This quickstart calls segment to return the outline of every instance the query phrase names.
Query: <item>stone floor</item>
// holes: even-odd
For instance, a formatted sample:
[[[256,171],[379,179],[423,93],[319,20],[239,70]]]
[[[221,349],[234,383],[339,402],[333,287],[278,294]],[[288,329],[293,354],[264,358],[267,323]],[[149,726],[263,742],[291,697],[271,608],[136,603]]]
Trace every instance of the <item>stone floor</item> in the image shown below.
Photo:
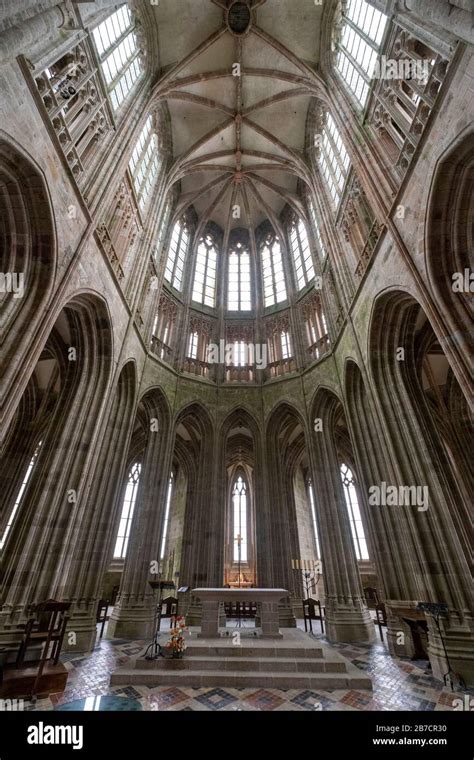
[[[67,654],[61,657],[70,672],[66,692],[37,701],[35,705],[26,704],[25,709],[49,710],[65,706],[76,700],[89,698],[87,709],[99,709],[90,698],[97,696],[114,696],[119,699],[103,700],[100,709],[115,710],[140,709],[144,710],[231,711],[239,710],[284,711],[340,710],[361,711],[384,710],[390,711],[405,710],[416,711],[453,710],[453,700],[463,695],[454,694],[432,678],[425,662],[395,659],[390,656],[385,643],[379,642],[373,645],[338,644],[333,647],[359,668],[369,674],[373,681],[373,692],[342,689],[321,691],[295,689],[229,688],[203,688],[127,686],[109,687],[110,674],[117,667],[126,663],[128,657],[142,654],[146,641],[102,640],[92,654],[86,657]]]

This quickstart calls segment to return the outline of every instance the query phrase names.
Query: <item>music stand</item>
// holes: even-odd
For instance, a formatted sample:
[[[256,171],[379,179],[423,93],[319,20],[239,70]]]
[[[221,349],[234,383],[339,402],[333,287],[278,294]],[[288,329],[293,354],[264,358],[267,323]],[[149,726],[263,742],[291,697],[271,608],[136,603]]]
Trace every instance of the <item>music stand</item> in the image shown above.
[[[163,589],[175,589],[175,584],[171,581],[149,580],[149,584],[153,590],[154,595],[157,590],[158,592],[158,600],[156,605],[153,636],[152,640],[146,649],[143,656],[145,659],[152,660],[156,659],[160,656],[164,656],[161,653],[161,647],[158,641],[161,623],[162,603]],[[151,650],[151,654],[147,653]]]

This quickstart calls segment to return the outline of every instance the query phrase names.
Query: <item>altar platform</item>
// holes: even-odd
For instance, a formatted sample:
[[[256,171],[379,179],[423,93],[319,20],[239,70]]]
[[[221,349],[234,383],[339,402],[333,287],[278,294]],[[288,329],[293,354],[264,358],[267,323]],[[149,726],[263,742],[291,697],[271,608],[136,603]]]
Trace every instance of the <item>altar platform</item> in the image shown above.
[[[364,671],[360,670],[333,648],[298,629],[283,629],[280,638],[272,640],[260,637],[255,628],[228,627],[219,630],[219,637],[199,638],[200,628],[196,627],[190,629],[187,635],[187,648],[182,659],[167,659],[160,657],[154,660],[146,660],[141,656],[132,658],[113,673],[110,682],[112,686],[125,685],[204,687],[252,687],[290,689],[294,688],[311,689],[372,689],[371,679]],[[162,631],[159,635],[159,644],[164,645],[168,638],[168,632]]]

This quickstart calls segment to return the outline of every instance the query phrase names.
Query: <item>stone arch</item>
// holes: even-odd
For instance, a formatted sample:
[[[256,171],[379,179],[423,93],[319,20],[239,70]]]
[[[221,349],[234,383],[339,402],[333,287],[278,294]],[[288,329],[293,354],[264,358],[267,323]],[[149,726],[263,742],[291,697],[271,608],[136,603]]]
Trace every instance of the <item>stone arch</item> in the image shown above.
[[[141,410],[151,416],[155,417],[167,430],[171,425],[171,421],[172,415],[169,401],[162,387],[158,385],[146,389],[139,397],[137,413]]]
[[[71,556],[66,547],[71,547],[84,505],[82,499],[92,465],[94,449],[103,414],[103,400],[107,395],[111,378],[112,360],[112,332],[105,301],[99,297],[82,293],[69,300],[58,314],[48,350],[58,356],[58,377],[53,386],[53,396],[44,430],[44,442],[4,549],[3,576],[4,604],[0,618],[0,629],[9,619],[10,611],[15,609],[15,623],[21,621],[29,602],[61,593]],[[68,349],[71,345],[78,349],[74,360],[70,358]],[[70,498],[75,498],[76,508],[71,508]]]
[[[265,435],[268,497],[268,504],[265,514],[265,522],[261,530],[272,548],[271,553],[266,552],[260,563],[260,574],[266,579],[266,584],[288,589],[297,598],[301,596],[301,579],[292,569],[292,561],[300,558],[297,516],[293,487],[293,474],[295,447],[299,456],[307,445],[307,433],[304,419],[300,412],[292,403],[281,401],[272,410],[266,421]]]
[[[215,497],[216,491],[216,479],[215,464],[216,459],[214,425],[206,406],[194,400],[178,411],[173,426],[175,446],[178,438],[181,438],[180,445],[186,448],[194,460],[195,476],[189,481],[186,502],[180,575],[180,582],[192,587],[211,585],[220,585],[222,581],[223,545],[223,526],[219,518],[219,512]]]
[[[455,369],[467,399],[470,374],[470,351],[472,347],[472,264],[471,253],[474,246],[474,131],[467,131],[442,156],[438,162],[431,185],[425,233],[426,238],[425,263],[436,299],[442,308],[441,317],[446,327],[446,333],[443,337],[446,353],[450,353],[456,365]],[[456,287],[453,278],[461,279]]]
[[[186,420],[190,421],[194,420],[194,422],[198,427],[204,431],[213,432],[214,424],[209,412],[205,405],[198,401],[192,401],[182,407],[178,410],[175,416],[175,425],[179,424]]]
[[[257,573],[259,513],[265,500],[264,486],[262,440],[260,428],[256,418],[245,408],[236,405],[227,415],[223,421],[218,432],[217,493],[217,501],[221,506],[220,518],[223,522],[224,542],[224,579],[232,574],[235,578],[235,564],[233,558],[232,534],[231,530],[232,524],[230,491],[232,478],[229,478],[229,469],[232,477],[240,467],[245,471],[246,479],[250,486],[250,502],[248,510],[249,520],[247,528],[248,534],[248,549],[247,572],[255,587],[259,584]],[[238,427],[241,433],[235,432]]]
[[[270,431],[270,424],[274,425],[279,423],[277,419],[280,409],[284,409],[286,414],[293,415],[297,418],[301,425],[304,427],[304,420],[301,412],[297,405],[287,400],[281,400],[274,405],[266,417],[266,423],[265,427],[266,435],[268,435]]]
[[[11,387],[21,366],[21,361],[27,346],[31,332],[50,296],[56,270],[57,245],[53,211],[49,193],[43,172],[33,159],[6,133],[0,129],[0,235],[2,254],[0,258],[0,272],[4,275],[23,275],[24,297],[17,297],[12,291],[8,292],[10,286],[6,280],[0,296],[2,305],[2,329],[4,340],[2,351],[4,380],[7,387]]]

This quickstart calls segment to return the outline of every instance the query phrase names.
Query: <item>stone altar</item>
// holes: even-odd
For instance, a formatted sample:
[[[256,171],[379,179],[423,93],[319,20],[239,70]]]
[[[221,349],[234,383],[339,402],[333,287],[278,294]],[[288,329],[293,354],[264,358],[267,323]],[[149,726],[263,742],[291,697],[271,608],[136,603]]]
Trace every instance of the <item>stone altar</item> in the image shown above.
[[[194,588],[191,593],[202,602],[202,615],[201,638],[219,637],[219,602],[241,601],[256,602],[260,604],[261,629],[263,637],[272,638],[281,638],[282,635],[279,630],[279,623],[278,604],[279,600],[289,596],[289,592],[285,589],[231,588]]]

